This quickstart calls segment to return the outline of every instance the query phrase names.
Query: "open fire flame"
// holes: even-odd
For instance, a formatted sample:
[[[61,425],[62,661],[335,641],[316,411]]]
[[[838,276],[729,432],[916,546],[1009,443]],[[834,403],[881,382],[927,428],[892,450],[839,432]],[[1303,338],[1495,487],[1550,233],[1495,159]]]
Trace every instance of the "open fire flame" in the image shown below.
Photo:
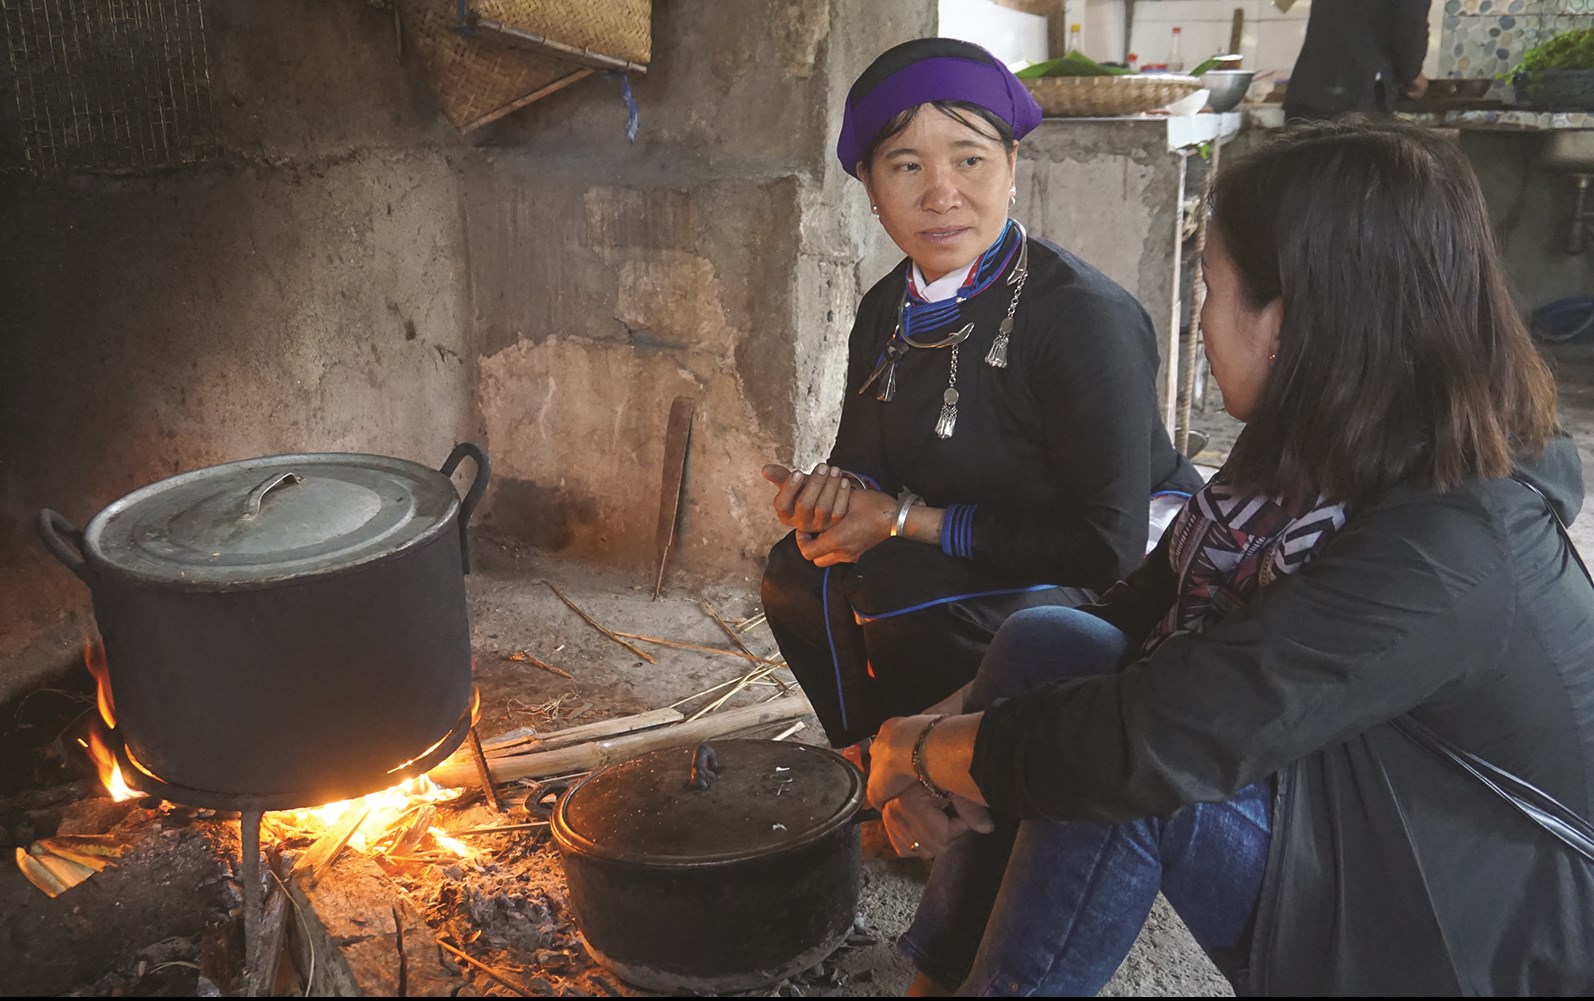
[[[84,659],[86,667],[95,680],[100,722],[91,727],[86,740],[80,738],[78,742],[88,752],[98,771],[101,781],[113,800],[120,802],[138,797],[143,793],[127,784],[119,764],[107,740],[107,735],[115,726],[115,707],[109,680],[109,669],[103,646],[88,639],[84,640]]]
[[[268,815],[264,830],[274,830],[284,836],[295,831],[322,834],[341,823],[353,823],[362,816],[346,843],[358,852],[423,857],[444,853],[461,859],[473,856],[471,848],[429,821],[437,805],[457,798],[462,791],[439,786],[425,775],[408,778],[386,789],[357,798]],[[145,794],[127,783],[108,737],[115,726],[116,715],[104,645],[84,639],[84,663],[96,682],[99,719],[79,741],[97,767],[102,783],[114,801],[125,801]]]

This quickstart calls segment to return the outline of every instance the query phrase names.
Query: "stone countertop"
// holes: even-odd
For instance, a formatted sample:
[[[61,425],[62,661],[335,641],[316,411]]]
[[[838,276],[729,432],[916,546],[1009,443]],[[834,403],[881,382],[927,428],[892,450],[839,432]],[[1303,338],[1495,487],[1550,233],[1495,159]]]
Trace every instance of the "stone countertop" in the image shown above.
[[[1594,112],[1553,112],[1514,108],[1484,110],[1455,110],[1436,113],[1401,113],[1399,117],[1415,122],[1443,127],[1482,131],[1519,131],[1534,132],[1594,129]]]
[[[1128,116],[1098,117],[1049,117],[1043,119],[1042,126],[1081,127],[1093,129],[1125,127],[1140,130],[1164,129],[1168,148],[1171,152],[1213,141],[1226,141],[1241,130],[1244,116],[1238,111],[1222,113],[1204,112],[1192,115],[1141,114]]]

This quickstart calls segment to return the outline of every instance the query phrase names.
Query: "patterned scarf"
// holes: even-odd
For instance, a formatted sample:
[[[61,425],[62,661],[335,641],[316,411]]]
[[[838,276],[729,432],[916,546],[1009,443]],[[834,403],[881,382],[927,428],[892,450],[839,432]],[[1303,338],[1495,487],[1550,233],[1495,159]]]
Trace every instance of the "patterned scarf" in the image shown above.
[[[1199,632],[1244,604],[1260,588],[1303,567],[1346,522],[1343,504],[1327,502],[1320,496],[1309,502],[1289,504],[1258,495],[1237,493],[1226,481],[1221,469],[1207,485],[1193,494],[1170,528],[1169,562],[1178,580],[1176,603],[1143,643],[1142,654],[1149,653],[1176,632]]]

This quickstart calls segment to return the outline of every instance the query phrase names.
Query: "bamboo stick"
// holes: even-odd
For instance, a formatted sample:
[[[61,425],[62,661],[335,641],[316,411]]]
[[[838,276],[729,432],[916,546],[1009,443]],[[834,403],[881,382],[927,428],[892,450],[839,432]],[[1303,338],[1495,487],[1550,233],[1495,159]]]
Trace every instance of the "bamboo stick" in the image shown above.
[[[622,638],[613,631],[599,623],[570,599],[555,585],[551,582],[545,581],[556,596],[573,611],[595,629],[617,643],[625,647],[639,657],[651,664],[658,664],[657,659],[645,651]]]
[[[655,749],[682,745],[751,729],[767,724],[787,721],[811,713],[811,706],[801,691],[782,695],[758,704],[731,709],[696,720],[558,749],[496,758],[489,762],[495,783],[590,770]],[[451,759],[429,774],[435,783],[452,787],[468,784],[474,778],[472,769]]]
[[[709,602],[703,601],[702,606],[703,610],[714,620],[738,648],[751,658],[761,660],[747,645],[736,631],[723,619]]]
[[[749,652],[724,648],[619,631],[614,634],[621,637],[673,648],[715,654],[749,660],[762,663],[775,663],[771,659],[758,656]]]
[[[677,722],[683,719],[683,714],[672,708],[662,708],[647,712],[584,724],[540,734],[532,728],[521,728],[482,742],[489,758],[534,751],[549,750],[589,740],[607,737]]]

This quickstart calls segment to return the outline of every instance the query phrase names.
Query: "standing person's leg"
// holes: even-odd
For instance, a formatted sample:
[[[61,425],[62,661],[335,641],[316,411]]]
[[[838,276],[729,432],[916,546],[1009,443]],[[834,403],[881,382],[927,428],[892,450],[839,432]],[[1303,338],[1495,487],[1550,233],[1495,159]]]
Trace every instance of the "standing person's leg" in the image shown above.
[[[856,569],[852,564],[820,569],[801,555],[792,533],[772,548],[761,588],[763,609],[779,649],[811,704],[833,747],[846,747],[872,735],[884,719],[869,674],[863,634],[843,594],[845,580]]]
[[[1007,870],[1012,847],[1021,825],[1009,819],[997,818],[997,829],[988,835],[971,835],[958,840],[936,861],[912,926],[899,940],[899,947],[929,977],[951,988],[964,980],[971,969]],[[975,711],[1058,680],[1113,671],[1126,650],[1126,641],[1117,629],[1098,618],[1071,608],[1047,607],[1018,611],[998,632],[970,690],[966,709]],[[1109,828],[1098,826],[1096,830],[1076,830],[1074,843],[1051,846],[1071,858],[1097,857],[1104,851]]]

